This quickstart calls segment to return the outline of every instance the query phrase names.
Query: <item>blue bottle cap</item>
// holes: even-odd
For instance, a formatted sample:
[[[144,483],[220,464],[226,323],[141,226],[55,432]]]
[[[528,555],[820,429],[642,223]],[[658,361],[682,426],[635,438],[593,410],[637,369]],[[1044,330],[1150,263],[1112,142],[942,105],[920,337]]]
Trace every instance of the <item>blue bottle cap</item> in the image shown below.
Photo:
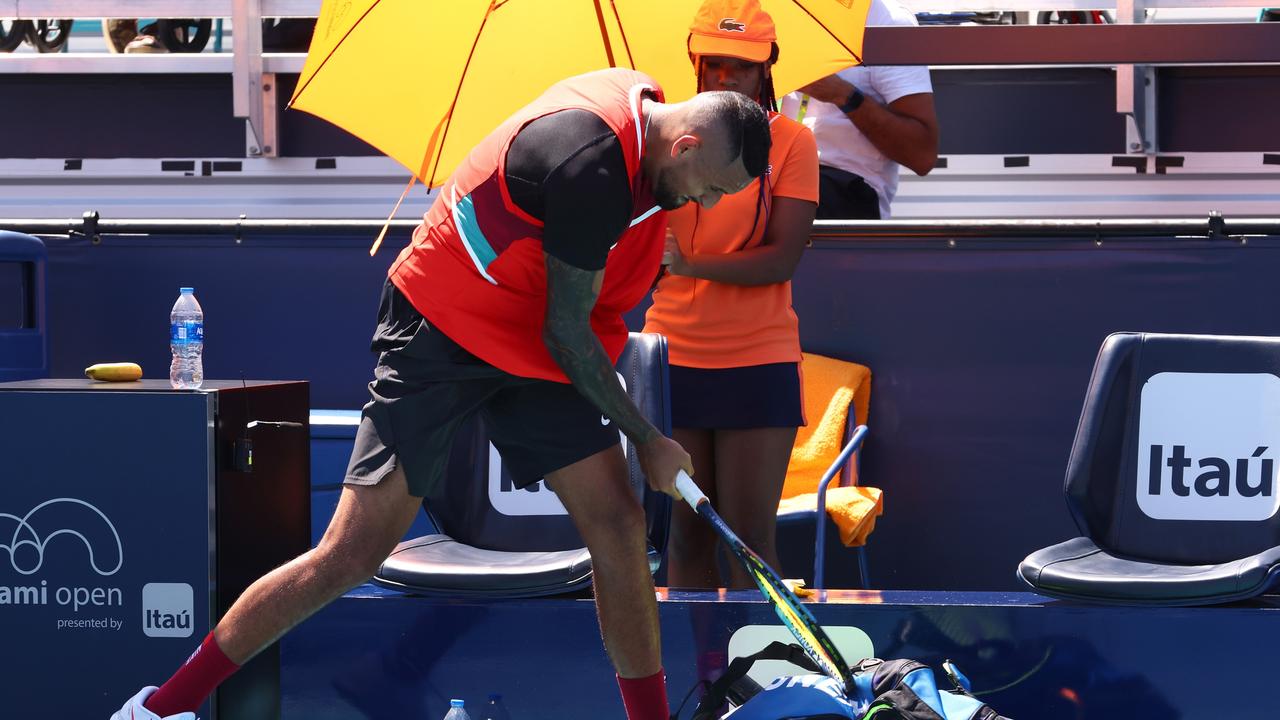
[[[464,708],[464,700],[458,699],[451,699],[450,704],[451,708]]]
[[[180,288],[180,293],[186,294],[190,294],[193,293],[194,288],[190,287],[184,287]]]

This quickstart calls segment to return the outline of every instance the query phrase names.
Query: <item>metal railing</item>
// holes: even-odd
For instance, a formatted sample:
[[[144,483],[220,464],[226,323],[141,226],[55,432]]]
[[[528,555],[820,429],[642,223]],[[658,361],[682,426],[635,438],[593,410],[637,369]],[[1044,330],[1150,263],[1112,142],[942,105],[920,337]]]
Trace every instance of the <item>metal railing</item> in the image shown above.
[[[863,47],[867,65],[1093,65],[1116,66],[1116,111],[1126,116],[1126,146],[1131,153],[1156,153],[1156,84],[1153,66],[1207,64],[1280,64],[1280,23],[1146,24],[1148,9],[1210,10],[1216,8],[1265,8],[1280,0],[902,0],[915,12],[1036,12],[1048,10],[1113,10],[1114,25],[1042,25],[882,27],[868,28]],[[246,156],[276,158],[279,149],[275,74],[300,72],[304,54],[263,54],[261,24],[262,17],[312,17],[319,13],[321,0],[0,0],[0,18],[151,17],[231,17],[232,56],[205,54],[136,57],[106,54],[0,55],[0,73],[232,73],[234,116],[246,119]]]
[[[303,54],[292,54],[286,59],[268,59],[263,52],[261,21],[263,17],[315,17],[320,9],[320,0],[129,0],[125,2],[94,0],[0,0],[0,18],[4,18],[159,17],[230,18],[233,38],[231,58],[193,54],[160,58],[141,58],[122,55],[23,55],[0,57],[0,72],[54,72],[73,73],[96,72],[232,72],[233,116],[246,119],[246,156],[278,157],[279,144],[277,120],[276,73],[295,73],[301,71]]]
[[[33,18],[106,17],[229,17],[233,14],[232,7],[241,0],[0,0],[0,17]],[[1115,10],[1126,4],[1125,0],[900,0],[902,5],[914,12],[976,12],[1066,10]],[[1275,4],[1262,0],[1143,0],[1137,4],[1149,9],[1190,9],[1194,10],[1271,7]],[[261,14],[270,17],[316,17],[322,0],[255,0],[260,4]]]
[[[1003,219],[931,220],[927,221],[889,220],[870,222],[852,222],[828,220],[816,220],[810,235],[815,240],[870,238],[916,239],[933,241],[960,238],[1043,238],[1084,240],[1100,243],[1106,240],[1163,237],[1241,242],[1250,237],[1267,236],[1280,237],[1280,218],[1226,218],[1216,212],[1205,218],[1058,219],[1013,220]]]
[[[1119,10],[1127,4],[1125,0],[899,0],[903,6],[914,12],[952,13],[957,12],[1031,12],[1049,10]],[[1150,9],[1210,10],[1218,9],[1257,8],[1272,7],[1272,3],[1256,0],[1135,0],[1135,4]]]
[[[22,18],[173,17],[198,17],[202,18],[233,17],[236,5],[256,5],[260,15],[270,17],[314,17],[318,15],[322,0],[0,0],[0,18]]]
[[[1010,239],[1025,238],[1078,240],[1099,243],[1109,240],[1159,237],[1247,243],[1249,237],[1280,237],[1280,217],[1230,219],[1214,212],[1206,218],[1066,219],[1011,220],[1005,219],[844,221],[816,220],[810,236],[816,240],[894,239],[932,241],[961,238]],[[96,212],[86,212],[82,217],[63,220],[37,219],[0,219],[0,229],[47,237],[54,236],[85,238],[97,243],[105,236],[125,235],[228,236],[238,243],[255,237],[310,236],[360,236],[372,238],[381,230],[384,222],[373,220],[293,220],[153,219],[101,220]],[[420,223],[416,220],[398,220],[390,222],[390,232],[407,235]]]

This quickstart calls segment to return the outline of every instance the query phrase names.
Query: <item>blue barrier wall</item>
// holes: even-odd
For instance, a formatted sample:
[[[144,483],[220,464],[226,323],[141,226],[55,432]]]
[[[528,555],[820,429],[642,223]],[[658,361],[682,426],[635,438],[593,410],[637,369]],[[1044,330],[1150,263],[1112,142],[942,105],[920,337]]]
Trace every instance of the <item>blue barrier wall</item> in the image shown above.
[[[1263,689],[1271,683],[1273,647],[1280,639],[1279,610],[1264,599],[1223,607],[1145,609],[1079,605],[1049,601],[1027,593],[848,592],[808,606],[837,644],[856,637],[841,650],[850,663],[864,656],[917,659],[932,666],[940,688],[952,687],[939,668],[949,658],[968,676],[980,698],[1008,717],[1030,720],[1166,720],[1209,718],[1274,719],[1276,701]],[[369,718],[430,718],[442,716],[450,698],[463,698],[476,719],[487,695],[500,692],[512,718],[623,718],[616,682],[599,638],[595,608],[590,599],[546,598],[494,602],[413,597],[363,585],[322,610],[282,640],[282,720],[309,720],[347,711]],[[689,718],[700,695],[694,685],[740,638],[751,651],[787,634],[755,590],[717,593],[669,593],[659,597],[663,658],[672,709],[689,693],[681,718]],[[801,671],[774,664],[774,673],[789,674]]]
[[[1063,472],[1094,356],[1105,335],[1119,330],[1280,335],[1272,287],[1280,265],[1280,237],[1253,237],[1247,243],[1166,238],[1122,241],[960,240],[954,248],[944,240],[818,240],[803,259],[794,284],[804,348],[864,363],[873,368],[871,431],[863,460],[863,479],[886,489],[886,511],[869,544],[874,586],[890,589],[1014,589],[1014,568],[1028,552],[1075,535],[1061,492]],[[354,409],[362,405],[374,358],[368,351],[382,276],[408,234],[398,229],[376,259],[367,258],[368,236],[299,238],[260,236],[104,236],[99,245],[82,238],[48,237],[52,376],[76,376],[92,361],[138,360],[150,377],[161,377],[168,362],[166,316],[180,286],[193,285],[206,313],[206,376],[310,380],[313,407]]]
[[[170,357],[166,337],[169,312],[181,286],[193,286],[205,314],[204,370],[207,378],[258,378],[311,380],[313,408],[357,409],[363,405],[375,360],[368,347],[375,323],[381,283],[394,256],[408,241],[407,233],[393,232],[375,260],[366,253],[374,237],[253,237],[238,243],[233,236],[104,236],[98,245],[85,238],[45,238],[50,253],[49,292],[51,376],[79,376],[88,364],[110,360],[139,361],[147,377],[166,377]]]
[[[1061,492],[1068,457],[1095,354],[1108,333],[1124,330],[1247,335],[1280,335],[1272,275],[1280,265],[1280,238],[1251,238],[1247,244],[1186,240],[1084,242],[959,240],[956,249],[939,242],[820,244],[807,253],[795,286],[804,348],[868,364],[873,373],[869,433],[862,468],[864,482],[886,488],[885,512],[869,544],[874,583],[877,587],[922,589],[1013,588],[1016,564],[1029,552],[1076,535]]]

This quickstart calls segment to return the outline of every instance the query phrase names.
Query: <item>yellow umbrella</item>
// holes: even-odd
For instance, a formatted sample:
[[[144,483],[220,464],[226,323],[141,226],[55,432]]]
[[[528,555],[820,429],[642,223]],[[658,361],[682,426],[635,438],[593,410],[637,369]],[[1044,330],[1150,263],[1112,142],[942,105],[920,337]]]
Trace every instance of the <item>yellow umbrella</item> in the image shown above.
[[[402,163],[431,188],[440,185],[473,146],[515,111],[565,77],[612,66],[634,68],[655,77],[670,100],[684,99],[695,93],[695,80],[686,49],[687,31],[701,0],[324,0],[309,52],[290,106],[330,121]],[[775,90],[781,94],[859,62],[869,0],[761,0],[777,26],[780,58],[774,69]]]

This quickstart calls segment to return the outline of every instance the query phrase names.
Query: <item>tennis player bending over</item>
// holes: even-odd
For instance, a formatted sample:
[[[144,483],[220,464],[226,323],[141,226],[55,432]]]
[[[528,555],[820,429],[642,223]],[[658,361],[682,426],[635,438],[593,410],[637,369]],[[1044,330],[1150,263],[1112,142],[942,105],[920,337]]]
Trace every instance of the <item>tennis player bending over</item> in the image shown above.
[[[338,507],[319,546],[257,580],[245,591],[192,656],[162,687],[140,690],[112,719],[190,718],[209,694],[241,665],[324,605],[371,576],[407,531],[427,490],[442,480],[454,430],[479,411],[519,486],[544,478],[571,514],[592,556],[597,606],[605,647],[615,668],[628,720],[669,720],[655,597],[647,563],[644,514],[629,486],[617,430],[629,437],[652,487],[671,494],[677,470],[693,471],[688,453],[645,420],[616,379],[614,364],[628,336],[622,317],[648,293],[663,255],[665,212],[691,201],[710,208],[725,194],[741,190],[765,170],[770,146],[769,124],[759,104],[735,92],[702,93],[683,103],[666,104],[654,80],[636,71],[612,69],[566,79],[518,112],[475,147],[450,179],[388,274],[372,346],[380,354]]]

